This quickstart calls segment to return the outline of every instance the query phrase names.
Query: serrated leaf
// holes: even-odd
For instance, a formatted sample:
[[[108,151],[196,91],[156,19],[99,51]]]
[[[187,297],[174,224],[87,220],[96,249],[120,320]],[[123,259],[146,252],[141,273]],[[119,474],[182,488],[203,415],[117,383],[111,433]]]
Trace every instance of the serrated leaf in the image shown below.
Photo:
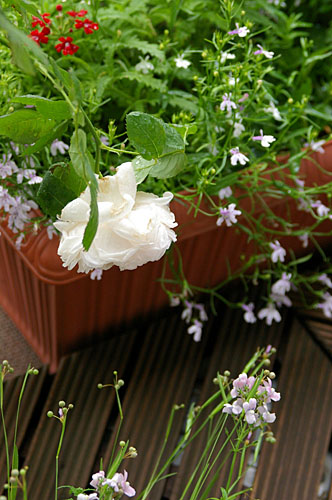
[[[31,154],[39,151],[48,144],[49,144],[54,141],[52,140],[58,139],[63,135],[67,128],[67,123],[62,123],[56,127],[49,133],[43,136],[35,142],[35,144],[31,146],[26,147],[23,154],[25,155],[29,155]]]
[[[165,137],[166,137],[164,149],[162,154],[165,155],[164,154],[173,152],[178,151],[184,152],[185,146],[184,141],[180,133],[172,126],[168,124],[164,123],[163,122],[163,126],[165,131]]]
[[[10,138],[18,143],[29,144],[35,143],[39,139],[55,127],[55,120],[47,118],[39,113],[40,112],[27,109],[15,111],[13,113],[6,115],[0,117],[0,134]]]
[[[139,184],[143,182],[148,175],[152,167],[156,163],[155,160],[146,160],[140,156],[136,156],[134,160],[132,161],[132,165],[134,170],[136,179],[136,183]]]
[[[187,160],[185,153],[180,151],[181,152],[175,152],[161,158],[157,159],[155,166],[151,168],[150,172],[149,172],[151,176],[161,179],[171,177],[176,175],[186,166]]]
[[[28,0],[11,0],[11,4],[15,6],[16,7],[18,11],[22,10],[26,11],[35,16],[39,18],[40,14],[38,10],[34,4]]]
[[[77,197],[74,191],[70,189],[57,177],[48,171],[45,175],[37,193],[37,201],[44,213],[51,216],[55,216],[60,214],[65,205]]]
[[[130,142],[134,146],[144,159],[149,160],[160,157],[162,155],[166,141],[166,136],[163,121],[149,114],[138,112],[130,112],[126,118],[127,132]]]
[[[160,91],[161,93],[166,91],[166,83],[161,80],[149,75],[142,74],[136,71],[127,71],[117,77],[117,80],[126,79],[133,81],[136,81],[144,85],[156,90]]]
[[[59,121],[71,118],[71,110],[69,105],[65,100],[54,101],[40,96],[30,95],[26,95],[24,96],[18,96],[11,99],[13,103],[14,102],[36,106],[38,112],[45,116],[53,119]]]

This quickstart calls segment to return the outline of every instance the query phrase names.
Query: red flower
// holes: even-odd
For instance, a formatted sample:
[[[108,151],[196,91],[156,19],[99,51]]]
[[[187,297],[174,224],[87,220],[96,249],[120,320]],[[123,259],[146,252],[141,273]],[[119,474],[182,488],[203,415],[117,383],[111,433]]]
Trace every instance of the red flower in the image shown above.
[[[62,52],[63,55],[73,55],[79,48],[78,46],[72,43],[73,38],[69,37],[60,37],[58,41],[62,42],[54,46],[57,52]]]
[[[47,36],[50,32],[50,29],[47,27],[43,27],[43,29],[39,32],[36,28],[36,30],[31,31],[30,36],[39,46],[41,42],[47,44],[49,40]]]
[[[45,13],[41,15],[43,16],[42,17],[44,21],[46,24],[50,24],[51,22],[51,20],[47,18],[50,16],[50,13]]]
[[[61,4],[57,4],[59,5],[56,5],[56,10],[58,11],[62,11],[63,8]]]
[[[77,12],[75,11],[68,11],[67,14],[73,17],[84,17],[87,13],[89,11],[85,10],[81,10]]]
[[[44,19],[42,20],[37,17],[33,16],[32,17],[33,21],[32,22],[32,27],[34,27],[38,25],[42,27],[45,27],[45,23],[48,24],[52,23],[51,22],[51,20],[46,17],[50,16],[51,15],[49,13],[45,13],[40,16]]]
[[[85,20],[75,20],[75,28],[78,29],[83,28],[86,34],[90,34],[93,33],[94,30],[98,30],[99,28],[98,24],[88,19],[83,19]]]

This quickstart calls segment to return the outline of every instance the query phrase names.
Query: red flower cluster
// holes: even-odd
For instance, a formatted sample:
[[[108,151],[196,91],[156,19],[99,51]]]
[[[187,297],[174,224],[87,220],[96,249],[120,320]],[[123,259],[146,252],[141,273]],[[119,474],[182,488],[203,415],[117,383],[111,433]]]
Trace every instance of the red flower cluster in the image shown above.
[[[36,28],[36,30],[31,31],[30,36],[39,46],[41,42],[42,43],[47,44],[49,40],[47,35],[49,35],[50,31],[51,30],[47,27],[43,27],[41,31],[39,32]]]
[[[86,34],[90,34],[93,33],[94,30],[98,30],[99,28],[98,24],[93,22],[87,18],[86,19],[80,20],[75,20],[75,28],[78,29],[83,28]]]
[[[57,52],[62,52],[63,55],[73,55],[79,48],[78,46],[72,43],[73,39],[70,37],[60,37],[58,41],[62,42],[54,46]]]
[[[50,13],[43,13],[40,18],[32,15],[32,27],[40,26],[42,28],[40,32],[36,29],[30,32],[30,37],[39,45],[42,43],[47,44],[49,40],[48,36],[51,31],[47,25],[51,24],[51,20],[49,19]],[[75,23],[74,27],[77,29],[84,29],[84,32],[88,35],[99,29],[98,24],[87,18],[82,20],[76,18],[84,18],[88,11],[83,9],[79,11],[68,11],[67,14],[75,19]],[[72,43],[74,39],[69,36],[60,36],[58,39],[59,42],[55,46],[56,51],[65,55],[73,55],[80,47]],[[55,8],[57,12],[61,12],[63,8],[61,4],[57,4]],[[56,18],[62,18],[62,14],[58,14]],[[69,33],[73,33],[73,28],[69,28]]]

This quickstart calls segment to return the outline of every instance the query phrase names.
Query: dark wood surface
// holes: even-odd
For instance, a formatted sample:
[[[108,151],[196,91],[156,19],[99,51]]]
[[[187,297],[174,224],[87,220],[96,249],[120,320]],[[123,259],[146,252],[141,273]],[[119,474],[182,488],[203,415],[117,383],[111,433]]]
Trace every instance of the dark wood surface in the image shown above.
[[[59,484],[86,487],[93,472],[99,471],[100,458],[109,459],[119,419],[113,389],[97,390],[97,383],[112,383],[114,369],[126,382],[121,390],[124,418],[119,439],[129,440],[138,450],[138,457],[127,461],[125,466],[129,473],[129,479],[139,493],[153,469],[163,442],[168,420],[173,404],[188,404],[193,400],[198,404],[215,391],[212,381],[218,371],[230,370],[235,379],[257,347],[272,344],[279,349],[273,361],[277,377],[277,385],[282,394],[282,401],[274,406],[278,421],[272,426],[277,439],[276,445],[264,444],[260,456],[252,492],[242,500],[318,500],[317,491],[323,475],[325,458],[330,444],[332,425],[332,373],[329,353],[331,324],[320,316],[305,318],[294,309],[285,312],[283,322],[268,328],[262,321],[250,326],[243,321],[241,311],[221,309],[217,317],[212,317],[205,328],[202,342],[196,344],[187,333],[179,311],[174,310],[167,316],[147,326],[141,325],[134,331],[125,332],[120,336],[63,359],[55,376],[49,376],[45,366],[38,377],[29,380],[21,409],[20,431],[18,440],[21,459],[28,467],[29,500],[53,500],[55,457],[60,431],[60,423],[46,416],[48,409],[57,412],[59,399],[75,405],[68,418],[68,426],[60,458]],[[149,496],[149,500],[179,500],[185,483],[203,450],[205,438],[203,434],[191,449],[183,454],[181,462],[173,465],[171,471],[178,474],[158,484]],[[8,426],[11,430],[22,377],[15,377],[5,383],[5,402]],[[180,409],[176,414],[169,443],[165,455],[175,446],[183,429],[186,411]],[[219,498],[224,478],[222,472],[210,496]],[[0,451],[1,484],[4,482],[4,448],[1,440]],[[69,498],[66,490],[61,488],[58,499]],[[324,498],[332,500],[332,492]]]

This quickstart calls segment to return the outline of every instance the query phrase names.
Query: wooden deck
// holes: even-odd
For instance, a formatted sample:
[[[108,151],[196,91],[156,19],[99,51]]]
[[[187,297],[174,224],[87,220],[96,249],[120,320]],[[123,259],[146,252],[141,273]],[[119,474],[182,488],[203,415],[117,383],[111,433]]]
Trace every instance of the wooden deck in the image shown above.
[[[126,383],[121,390],[125,418],[119,439],[127,439],[138,449],[138,457],[126,464],[131,484],[140,492],[153,468],[163,441],[169,415],[174,402],[188,405],[194,399],[198,404],[216,390],[212,380],[218,371],[229,369],[235,378],[258,346],[274,345],[278,350],[273,362],[282,399],[275,407],[278,421],[272,426],[277,439],[276,445],[264,444],[260,455],[252,492],[242,500],[318,500],[318,489],[323,477],[325,459],[330,445],[332,428],[332,376],[331,363],[332,325],[319,315],[311,317],[293,309],[285,312],[283,322],[267,328],[261,321],[251,326],[243,322],[241,311],[221,309],[218,316],[210,318],[201,343],[193,343],[176,309],[149,326],[140,325],[137,329],[63,359],[56,375],[50,377],[45,366],[38,377],[30,377],[21,408],[21,424],[18,440],[21,459],[28,467],[29,500],[53,500],[54,461],[60,430],[59,422],[45,417],[48,410],[57,411],[59,399],[75,405],[68,419],[68,426],[60,459],[59,485],[87,486],[92,473],[98,471],[101,456],[107,464],[119,418],[113,390],[109,389],[97,390],[97,383],[112,383],[114,369]],[[177,475],[158,484],[149,496],[150,500],[178,500],[186,480],[201,454],[205,438],[203,434],[192,449],[184,453],[180,462],[172,465],[172,469]],[[8,423],[12,422],[22,376],[6,381],[4,395]],[[167,451],[176,445],[183,427],[186,411],[177,412]],[[0,484],[4,484],[4,449],[0,433]],[[222,473],[210,496],[219,498],[224,477]],[[321,500],[332,500],[332,487]],[[68,498],[65,489],[60,489],[59,499]]]

